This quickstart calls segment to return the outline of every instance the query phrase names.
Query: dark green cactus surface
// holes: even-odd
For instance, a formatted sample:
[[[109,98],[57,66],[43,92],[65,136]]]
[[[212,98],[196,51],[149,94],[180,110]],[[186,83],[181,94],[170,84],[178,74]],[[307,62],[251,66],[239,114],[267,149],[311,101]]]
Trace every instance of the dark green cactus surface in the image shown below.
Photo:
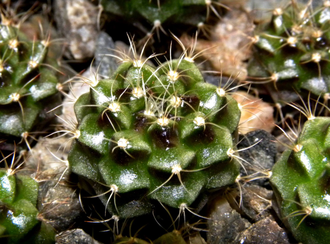
[[[163,1],[155,0],[152,1],[148,0],[137,0],[127,1],[113,0],[115,1],[102,0],[101,2],[104,12],[118,17],[122,17],[124,21],[127,21],[131,23],[137,23],[145,28],[151,33],[155,31],[160,31],[165,32],[169,29],[171,30],[175,28],[177,24],[180,24],[197,28],[203,28],[203,26],[212,13],[218,17],[219,17],[218,8],[221,7],[228,8],[220,3],[215,1],[201,0],[179,0],[175,1],[167,0]]]
[[[16,173],[14,169],[8,168],[10,169],[1,169],[0,172],[0,236],[1,243],[53,243],[55,238],[55,234],[52,227],[38,220],[38,209],[36,208],[38,196],[38,183],[29,176]]]
[[[48,50],[49,40],[40,41],[27,39],[24,34],[14,27],[5,25],[0,25],[0,76],[1,80],[0,87],[0,133],[4,139],[8,136],[22,137],[24,132],[30,132],[35,125],[43,120],[47,117],[45,109],[46,105],[50,108],[54,107],[53,97],[58,91],[58,80],[53,69],[49,67],[54,65],[55,60],[51,60],[48,56]]]
[[[249,75],[263,82],[269,81],[273,83],[278,90],[294,90],[298,91],[305,89],[318,96],[330,92],[330,64],[329,59],[330,37],[329,26],[330,28],[329,6],[322,6],[313,9],[310,3],[306,5],[298,4],[295,0],[284,6],[273,10],[272,17],[270,21],[260,23],[257,27],[254,42],[255,51],[253,60],[249,63]]]
[[[154,202],[159,201],[165,205],[183,210],[194,202],[203,191],[210,189],[214,189],[234,183],[239,173],[240,164],[234,159],[235,135],[240,117],[240,110],[237,102],[220,88],[205,82],[199,70],[195,64],[182,58],[168,61],[155,68],[139,59],[124,61],[110,79],[91,82],[90,92],[79,97],[75,104],[75,111],[78,122],[77,130],[72,131],[75,140],[68,158],[71,171],[92,182],[94,186],[103,187],[97,191],[98,196],[107,193],[104,202],[110,212],[123,218],[136,216],[150,212]]]
[[[329,161],[330,157],[330,118],[326,117],[316,117],[311,119],[306,122],[301,133],[292,149],[284,152],[282,156],[273,168],[272,172],[271,182],[279,203],[283,220],[298,241],[305,243],[325,243],[330,243],[330,197],[329,193],[330,165]]]

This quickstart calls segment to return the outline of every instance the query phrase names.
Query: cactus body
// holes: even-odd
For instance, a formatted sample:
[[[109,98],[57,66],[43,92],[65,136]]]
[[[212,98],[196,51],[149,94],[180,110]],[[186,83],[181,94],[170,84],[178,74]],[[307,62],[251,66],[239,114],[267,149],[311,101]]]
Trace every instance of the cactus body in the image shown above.
[[[254,57],[249,65],[249,75],[265,81],[272,82],[278,90],[294,90],[298,91],[305,89],[318,96],[330,91],[330,67],[329,59],[330,37],[328,29],[330,25],[329,11],[329,7],[322,6],[312,9],[309,2],[307,5],[300,5],[295,1],[282,8],[278,8],[274,9],[271,20],[265,23],[259,24],[255,38],[255,48]]]
[[[33,41],[26,38],[24,34],[14,27],[5,25],[0,25],[0,53],[1,57],[0,64],[1,90],[0,88],[0,133],[6,137],[10,136],[21,137],[23,133],[31,131],[35,125],[45,119],[47,116],[45,109],[47,105],[50,109],[54,104],[54,96],[57,92],[58,81],[54,70],[43,64],[54,65],[54,59],[52,62],[48,55],[48,41]]]
[[[284,222],[290,229],[297,240],[304,243],[330,243],[330,209],[329,180],[330,174],[329,161],[330,135],[329,133],[330,119],[326,117],[317,117],[306,122],[293,150],[288,150],[284,152],[282,156],[272,169],[273,173],[271,179],[272,184],[278,200]]]
[[[178,25],[196,29],[203,27],[204,23],[208,21],[210,15],[213,14],[219,17],[218,8],[221,7],[226,7],[222,4],[216,1],[195,0],[159,1],[140,0],[126,1],[111,1],[103,0],[101,3],[104,10],[109,16],[116,16],[116,18],[122,18],[123,21],[128,21],[128,23],[138,23],[137,26],[144,30],[152,33],[156,31],[159,38],[159,32],[166,32],[169,28],[172,32]]]
[[[44,223],[41,222],[37,219],[38,215],[37,203],[38,193],[38,183],[33,179],[28,176],[24,175],[11,173],[11,170],[2,170],[0,172],[0,180],[1,184],[0,191],[0,205],[1,209],[0,216],[0,237],[2,241],[6,241],[9,243],[53,243],[55,236],[53,228]]]
[[[201,74],[195,64],[187,61],[182,58],[162,64],[157,68],[136,60],[123,62],[110,80],[100,80],[92,86],[89,93],[83,95],[76,101],[75,110],[79,124],[74,134],[76,138],[68,158],[71,170],[75,173],[92,182],[93,186],[102,184],[102,190],[95,190],[100,194],[107,191],[109,194],[104,201],[110,212],[124,218],[149,213],[154,199],[174,208],[180,208],[191,205],[203,191],[233,184],[239,173],[239,164],[229,156],[228,151],[234,147],[236,129],[240,118],[240,111],[236,101],[228,95],[219,94],[216,86],[205,83]]]

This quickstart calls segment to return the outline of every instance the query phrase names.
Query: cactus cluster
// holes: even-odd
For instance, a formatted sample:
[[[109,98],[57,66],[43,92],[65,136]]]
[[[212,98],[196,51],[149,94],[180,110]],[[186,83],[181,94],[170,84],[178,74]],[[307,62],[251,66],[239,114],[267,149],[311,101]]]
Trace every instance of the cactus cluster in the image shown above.
[[[50,57],[48,52],[50,41],[49,39],[41,40],[30,40],[17,28],[11,25],[3,24],[0,27],[0,76],[1,80],[0,99],[0,133],[2,139],[7,139],[11,137],[19,138],[26,137],[34,128],[48,117],[47,112],[56,105],[59,99],[55,99],[57,93],[61,86],[58,81],[55,70],[50,66],[55,66],[56,62],[55,58]]]
[[[249,75],[256,80],[263,82],[272,82],[278,90],[295,90],[300,92],[302,88],[309,91],[317,96],[330,92],[330,71],[329,67],[330,32],[328,31],[330,26],[329,7],[328,1],[324,1],[324,5],[314,8],[311,6],[312,0],[305,4],[301,4],[295,1],[293,1],[283,6],[274,9],[270,21],[262,22],[257,26],[255,35],[253,39],[255,49],[254,56],[249,65]]]
[[[235,135],[240,117],[240,109],[236,101],[221,88],[205,82],[199,70],[192,60],[183,55],[178,59],[171,59],[155,68],[134,54],[134,59],[125,59],[110,79],[89,81],[90,92],[79,97],[75,104],[75,112],[79,125],[71,132],[74,138],[74,143],[69,154],[68,159],[71,171],[90,181],[95,186],[102,186],[102,191],[96,190],[99,196],[108,193],[104,201],[110,212],[123,218],[131,217],[149,212],[152,206],[152,200],[156,200],[168,206],[183,210],[194,202],[202,192],[208,189],[214,189],[234,183],[239,173],[239,163],[235,161]]]
[[[330,202],[329,187],[330,167],[329,161],[330,135],[330,117],[312,117],[305,123],[299,136],[291,147],[293,148],[285,151],[272,170],[271,182],[279,204],[283,221],[292,232],[296,239],[304,243],[330,243]]]
[[[118,231],[118,221],[143,215],[159,210],[155,218],[161,216],[162,207],[168,213],[178,213],[177,219],[170,217],[174,231],[155,239],[153,243],[185,243],[182,231],[175,230],[175,224],[180,225],[180,213],[185,217],[185,210],[202,218],[197,212],[204,206],[208,193],[237,183],[240,197],[242,193],[240,182],[247,182],[258,179],[258,175],[269,180],[275,193],[282,220],[297,241],[309,244],[316,243],[330,243],[330,198],[329,194],[330,164],[330,117],[316,117],[307,111],[311,106],[300,107],[295,104],[290,104],[308,117],[300,133],[293,131],[287,135],[292,144],[283,154],[270,172],[254,172],[250,175],[241,176],[246,169],[242,162],[249,163],[245,154],[237,155],[245,149],[237,149],[241,111],[245,105],[239,104],[230,94],[234,89],[231,81],[222,87],[207,83],[194,60],[201,52],[194,55],[195,44],[188,48],[175,36],[176,30],[190,32],[191,28],[202,30],[211,20],[211,14],[220,19],[221,9],[228,9],[220,1],[202,0],[151,0],[113,1],[101,0],[100,5],[109,20],[123,21],[132,28],[132,23],[149,38],[155,33],[160,37],[160,33],[168,34],[170,30],[184,52],[172,59],[172,44],[164,63],[157,53],[143,59],[147,44],[143,38],[142,54],[137,54],[135,45],[130,38],[130,54],[115,50],[107,56],[116,57],[120,62],[119,67],[107,77],[97,73],[93,79],[83,78],[90,90],[75,100],[74,108],[76,124],[59,116],[65,129],[52,132],[49,137],[59,133],[59,137],[69,136],[72,143],[69,154],[57,159],[64,163],[64,170],[47,176],[58,179],[52,190],[67,180],[77,181],[81,191],[76,204],[95,203],[94,212],[89,216],[91,221],[105,223],[114,219],[114,243],[147,243],[140,238],[123,236],[124,231]],[[30,38],[1,15],[0,39],[0,150],[15,148],[15,152],[0,153],[0,240],[9,243],[54,243],[55,229],[46,223],[41,207],[38,177],[31,179],[29,161],[15,158],[21,148],[15,144],[23,139],[31,150],[27,137],[44,126],[54,115],[47,112],[58,105],[63,87],[58,78],[56,54],[51,50],[51,38]],[[302,5],[293,0],[285,5],[274,9],[269,20],[258,23],[253,40],[254,55],[249,61],[249,77],[254,81],[267,84],[273,98],[283,91],[299,91],[303,98],[306,90],[312,96],[330,95],[330,1],[324,1],[322,6],[314,7],[312,1]],[[243,95],[235,94],[249,100],[248,105],[256,106],[254,102]],[[167,39],[162,39],[162,48],[167,45]],[[93,198],[100,198],[102,209],[97,209],[100,203]],[[261,171],[262,167],[252,167],[254,171]],[[259,139],[247,149],[259,144]],[[196,40],[201,37],[197,31]],[[11,156],[11,163],[6,163]]]

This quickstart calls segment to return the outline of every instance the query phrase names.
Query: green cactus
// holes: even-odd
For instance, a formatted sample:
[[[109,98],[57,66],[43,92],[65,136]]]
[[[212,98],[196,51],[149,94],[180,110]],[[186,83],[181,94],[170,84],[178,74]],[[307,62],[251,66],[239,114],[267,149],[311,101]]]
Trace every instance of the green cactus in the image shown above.
[[[254,56],[249,65],[249,75],[252,79],[261,81],[261,83],[270,82],[274,83],[275,88],[281,91],[294,89],[299,92],[303,89],[309,91],[317,96],[330,92],[330,64],[329,60],[330,38],[329,28],[330,26],[329,7],[326,2],[323,5],[313,9],[311,6],[311,1],[306,5],[300,5],[296,1],[292,1],[282,8],[275,8],[270,21],[260,23],[256,29],[258,30],[254,38]]]
[[[206,190],[219,188],[234,183],[239,173],[240,164],[235,160],[235,135],[240,117],[240,110],[236,101],[221,88],[205,82],[199,70],[192,60],[183,55],[178,59],[170,60],[155,68],[140,59],[124,60],[111,79],[99,80],[90,84],[90,92],[79,97],[75,104],[75,111],[78,122],[77,128],[71,131],[74,141],[68,157],[70,168],[72,172],[91,182],[98,196],[105,195],[103,201],[111,213],[122,218],[134,217],[150,212],[154,202],[159,201],[168,206],[184,211]]]
[[[283,221],[292,232],[295,238],[299,241],[305,243],[330,243],[330,200],[329,189],[330,166],[329,162],[330,136],[330,118],[326,117],[316,117],[310,116],[310,118],[304,125],[303,129],[292,148],[284,152],[280,159],[274,166],[272,172],[271,182],[279,204]]]
[[[55,238],[55,234],[52,227],[38,220],[38,209],[36,208],[38,196],[38,183],[29,176],[16,171],[20,166],[13,158],[12,166],[0,169],[0,210],[0,236],[1,242],[10,243],[53,243]]]
[[[29,132],[48,117],[46,107],[49,111],[59,99],[54,99],[61,86],[58,81],[55,70],[49,66],[55,66],[55,58],[51,57],[48,52],[50,41],[46,40],[39,41],[35,40],[30,40],[18,29],[12,26],[6,25],[0,25],[0,75],[1,79],[0,100],[0,133],[2,138],[16,137],[17,138],[26,137]]]
[[[220,19],[219,8],[220,7],[227,9],[229,8],[217,1],[203,0],[194,0],[160,1],[141,0],[125,1],[116,0],[114,1],[102,0],[101,4],[105,13],[116,16],[116,18],[122,17],[123,21],[127,21],[130,23],[138,23],[151,33],[156,32],[159,39],[159,31],[166,33],[168,28],[173,31],[176,25],[180,25],[193,27],[196,29],[202,29],[204,32],[204,26],[212,13]]]

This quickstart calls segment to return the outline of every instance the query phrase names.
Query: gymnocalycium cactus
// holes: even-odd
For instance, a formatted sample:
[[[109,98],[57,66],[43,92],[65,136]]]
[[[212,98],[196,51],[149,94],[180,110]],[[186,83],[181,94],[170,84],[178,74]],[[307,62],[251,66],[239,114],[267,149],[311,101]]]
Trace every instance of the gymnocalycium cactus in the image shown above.
[[[202,192],[235,183],[239,173],[240,164],[235,160],[235,135],[240,117],[240,109],[237,103],[224,89],[205,82],[193,60],[184,54],[178,59],[170,60],[161,64],[156,68],[150,65],[137,54],[133,45],[132,49],[134,58],[130,59],[126,56],[121,59],[122,63],[110,79],[88,81],[91,91],[79,97],[75,104],[75,111],[78,122],[77,128],[71,129],[74,140],[68,159],[71,171],[89,181],[96,190],[98,196],[104,196],[103,202],[111,213],[122,218],[129,218],[150,212],[154,202],[159,201],[167,206],[178,208],[183,211],[195,201]]]
[[[329,162],[330,134],[330,117],[318,117],[310,116],[309,120],[304,124],[303,129],[292,148],[284,152],[280,159],[274,166],[272,172],[271,182],[279,204],[283,220],[298,241],[308,244],[317,243],[321,244],[330,243],[330,201],[329,188],[330,166]]]
[[[249,75],[255,79],[262,82],[270,82],[274,83],[278,90],[292,90],[293,87],[297,92],[304,88],[317,96],[330,92],[330,64],[329,60],[330,38],[329,28],[330,26],[330,19],[329,14],[330,8],[329,1],[324,1],[323,5],[316,8],[312,8],[310,0],[307,5],[300,4],[295,1],[290,1],[286,6],[275,8],[273,11],[271,20],[267,22],[261,23],[257,26],[257,32],[254,38],[254,44],[255,48],[254,57],[249,65]]]
[[[34,40],[30,40],[17,28],[13,26],[2,24],[0,27],[0,73],[1,80],[0,99],[0,133],[2,138],[14,137],[23,138],[32,130],[37,123],[39,123],[47,117],[46,111],[55,106],[54,97],[60,88],[56,74],[57,71],[49,67],[55,64],[55,58],[50,58],[48,54],[48,49],[50,42],[48,39],[40,41]]]
[[[0,169],[0,180],[1,184],[0,191],[0,237],[1,243],[54,243],[55,237],[55,233],[53,228],[47,224],[38,220],[38,211],[37,207],[38,191],[38,183],[28,175],[22,174],[16,170],[21,166],[14,159],[11,165]]]

